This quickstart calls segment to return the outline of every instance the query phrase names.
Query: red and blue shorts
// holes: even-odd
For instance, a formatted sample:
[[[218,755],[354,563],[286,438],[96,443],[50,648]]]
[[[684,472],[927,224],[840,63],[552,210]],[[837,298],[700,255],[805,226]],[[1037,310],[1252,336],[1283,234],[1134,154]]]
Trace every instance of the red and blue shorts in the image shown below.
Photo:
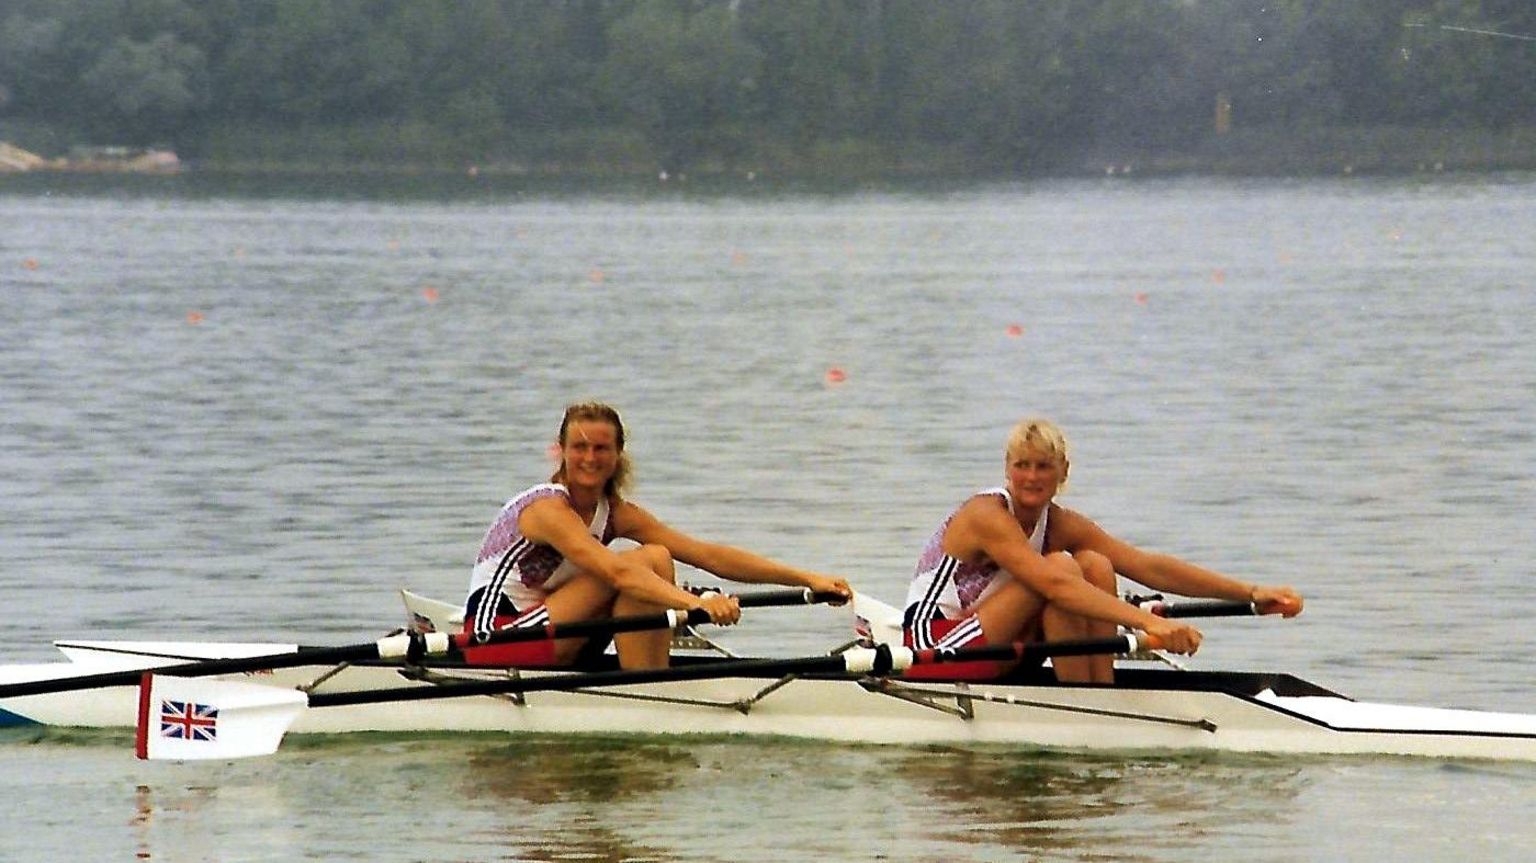
[[[978,619],[974,615],[959,619],[936,618],[925,621],[909,621],[903,628],[903,645],[916,650],[982,647],[988,644]],[[993,660],[946,662],[914,665],[903,672],[903,677],[909,679],[988,680],[997,678],[1008,670],[1011,663]]]
[[[545,637],[534,640],[465,647],[462,652],[466,663],[472,665],[498,665],[528,667],[557,665],[554,640]],[[533,627],[543,630],[550,624],[548,608],[542,603],[520,612],[505,595],[500,594],[493,624],[494,629]],[[472,636],[476,608],[482,598],[481,591],[470,597],[465,617],[464,633]]]

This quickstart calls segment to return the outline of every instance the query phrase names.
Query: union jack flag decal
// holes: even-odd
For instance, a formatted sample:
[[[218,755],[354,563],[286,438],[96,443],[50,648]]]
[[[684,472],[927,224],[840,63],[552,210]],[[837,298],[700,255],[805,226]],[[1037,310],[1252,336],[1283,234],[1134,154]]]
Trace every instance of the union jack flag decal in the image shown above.
[[[163,700],[161,704],[160,721],[161,736],[165,738],[213,742],[216,738],[216,729],[219,710],[214,706],[178,700]]]

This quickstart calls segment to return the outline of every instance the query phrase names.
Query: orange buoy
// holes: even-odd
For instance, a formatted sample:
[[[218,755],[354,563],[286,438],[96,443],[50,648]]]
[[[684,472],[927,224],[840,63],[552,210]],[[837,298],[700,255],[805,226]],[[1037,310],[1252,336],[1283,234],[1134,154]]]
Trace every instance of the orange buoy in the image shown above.
[[[204,316],[200,311],[194,310],[189,310],[186,315],[186,322],[190,325],[198,325],[204,320]]]
[[[431,303],[435,303],[439,298],[439,292],[437,288],[431,286],[427,286],[422,290],[422,295],[426,302]]]
[[[833,385],[840,384],[845,381],[847,376],[844,370],[838,367],[833,367],[828,369],[825,375],[826,382]]]
[[[1006,329],[1007,336],[1011,338],[1017,338],[1022,336],[1024,332],[1024,326],[1017,324],[1010,324]]]

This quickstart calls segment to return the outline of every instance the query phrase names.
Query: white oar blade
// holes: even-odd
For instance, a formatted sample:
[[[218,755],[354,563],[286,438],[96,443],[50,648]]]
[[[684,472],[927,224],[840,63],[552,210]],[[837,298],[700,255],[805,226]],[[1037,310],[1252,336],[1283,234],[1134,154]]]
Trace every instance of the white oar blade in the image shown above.
[[[856,591],[851,602],[852,610],[855,616],[855,629],[858,634],[869,639],[876,644],[886,644],[901,645],[903,641],[903,615],[901,611],[868,595]]]
[[[307,696],[298,690],[208,679],[146,674],[141,683],[137,738],[138,758],[157,760],[228,759],[273,754],[292,723],[307,707]]]

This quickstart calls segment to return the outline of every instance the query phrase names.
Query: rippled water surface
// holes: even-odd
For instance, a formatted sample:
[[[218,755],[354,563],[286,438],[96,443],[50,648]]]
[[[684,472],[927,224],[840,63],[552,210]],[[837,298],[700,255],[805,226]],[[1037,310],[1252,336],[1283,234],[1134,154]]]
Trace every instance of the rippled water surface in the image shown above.
[[[1063,499],[1119,535],[1257,581],[1294,583],[1310,601],[1300,620],[1210,620],[1197,668],[1280,668],[1364,698],[1536,712],[1531,549],[1536,496],[1536,181],[1504,176],[1432,180],[1066,182],[944,190],[768,194],[486,192],[403,195],[361,188],[336,198],[241,189],[0,185],[0,593],[27,634],[10,639],[6,662],[52,659],[51,638],[205,638],[345,643],[374,637],[400,620],[396,588],[459,599],[483,528],[506,496],[548,474],[546,450],[565,402],[600,397],[623,410],[638,471],[635,499],[679,528],[843,575],[865,590],[898,601],[919,546],[956,500],[1000,477],[1002,439],[1013,420],[1038,413],[1060,421],[1074,446],[1072,482]],[[1115,758],[718,740],[380,739],[299,741],[268,760],[208,765],[139,764],[120,736],[14,732],[0,743],[0,859],[393,860],[1527,860],[1536,850],[1536,769],[1387,759]],[[810,609],[762,612],[720,637],[745,653],[816,653],[844,636],[845,615]]]

